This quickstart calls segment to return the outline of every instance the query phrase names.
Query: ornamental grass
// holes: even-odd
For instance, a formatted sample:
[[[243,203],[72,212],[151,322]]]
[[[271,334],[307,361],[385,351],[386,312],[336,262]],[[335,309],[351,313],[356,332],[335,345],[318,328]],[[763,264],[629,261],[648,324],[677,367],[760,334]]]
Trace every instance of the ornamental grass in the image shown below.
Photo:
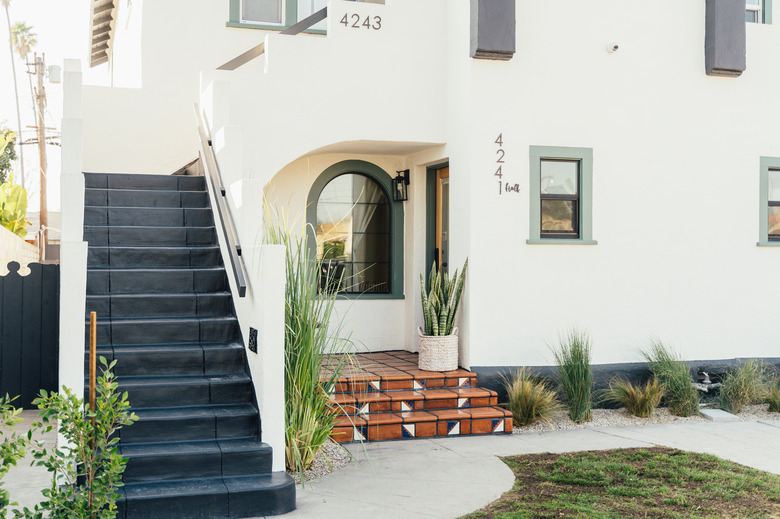
[[[514,423],[520,426],[528,426],[540,421],[551,423],[552,414],[562,408],[554,390],[550,389],[546,382],[536,377],[526,368],[522,368],[514,373],[504,378],[504,386],[507,392],[508,398],[507,408],[512,412]]]
[[[770,387],[769,377],[766,368],[757,360],[751,359],[723,375],[720,391],[720,407],[727,412],[737,414],[747,405],[758,403],[765,400]]]
[[[591,368],[591,341],[586,333],[573,330],[559,341],[558,348],[553,351],[560,379],[560,384],[566,398],[566,403],[568,407],[569,417],[576,423],[583,423],[591,420],[593,376]]]
[[[693,385],[693,380],[688,367],[677,352],[666,346],[661,341],[653,340],[649,350],[641,352],[648,362],[655,377],[661,384],[665,395],[664,399],[672,415],[687,417],[695,414],[699,411],[699,395]]]
[[[656,378],[649,380],[642,386],[636,386],[626,379],[622,377],[616,377],[611,380],[608,389],[604,390],[604,401],[622,405],[633,415],[642,418],[647,418],[651,416],[660,403],[664,393],[663,387]]]

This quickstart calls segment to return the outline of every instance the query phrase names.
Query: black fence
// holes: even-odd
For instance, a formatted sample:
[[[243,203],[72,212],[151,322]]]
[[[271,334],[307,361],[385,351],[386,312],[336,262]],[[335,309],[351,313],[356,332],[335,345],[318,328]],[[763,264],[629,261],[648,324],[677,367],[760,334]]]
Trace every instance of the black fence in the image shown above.
[[[58,389],[59,335],[59,265],[31,263],[28,266],[31,272],[25,276],[19,275],[20,263],[12,262],[7,265],[10,272],[5,276],[0,276],[0,395],[20,396],[14,403],[15,407],[33,408],[31,403],[41,390],[54,391]]]

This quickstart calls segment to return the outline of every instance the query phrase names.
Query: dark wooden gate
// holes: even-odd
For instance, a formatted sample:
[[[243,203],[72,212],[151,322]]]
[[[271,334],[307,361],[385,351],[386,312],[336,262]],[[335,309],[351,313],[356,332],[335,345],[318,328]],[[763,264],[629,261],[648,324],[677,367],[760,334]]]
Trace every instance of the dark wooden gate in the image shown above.
[[[0,394],[21,397],[13,403],[16,407],[33,408],[31,403],[41,389],[55,392],[58,388],[59,334],[59,265],[29,263],[30,275],[19,276],[20,263],[12,262],[7,265],[10,272],[5,276],[0,276]]]

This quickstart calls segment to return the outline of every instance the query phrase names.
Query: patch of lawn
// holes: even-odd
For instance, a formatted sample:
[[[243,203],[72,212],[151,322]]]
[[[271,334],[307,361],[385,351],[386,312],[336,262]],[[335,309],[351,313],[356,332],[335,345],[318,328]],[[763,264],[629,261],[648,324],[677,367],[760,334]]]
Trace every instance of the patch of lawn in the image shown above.
[[[542,454],[507,457],[503,459],[514,472],[516,479],[514,488],[486,508],[465,516],[469,519],[495,518],[502,519],[581,517],[611,519],[647,517],[680,518],[780,518],[780,477],[732,463],[713,456],[660,447],[645,449],[623,449],[562,454]]]

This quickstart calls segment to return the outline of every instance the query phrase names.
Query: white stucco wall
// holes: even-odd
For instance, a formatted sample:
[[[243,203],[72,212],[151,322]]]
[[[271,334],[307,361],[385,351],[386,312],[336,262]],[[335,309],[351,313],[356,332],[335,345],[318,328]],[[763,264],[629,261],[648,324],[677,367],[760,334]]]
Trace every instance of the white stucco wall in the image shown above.
[[[222,169],[227,186],[246,179],[267,183],[279,203],[301,210],[315,176],[337,160],[363,159],[389,170],[412,169],[411,197],[405,205],[405,300],[339,302],[339,312],[349,305],[348,324],[354,328],[353,338],[373,350],[394,347],[416,348],[414,330],[420,319],[416,277],[425,267],[425,166],[449,161],[451,178],[451,264],[458,265],[469,256],[469,278],[461,319],[461,363],[467,366],[550,364],[549,346],[566,330],[576,326],[591,332],[596,362],[640,361],[637,349],[656,336],[676,346],[690,360],[780,355],[774,336],[773,294],[780,288],[772,272],[780,249],[758,247],[759,156],[780,156],[776,125],[780,110],[778,58],[780,25],[747,25],[747,71],[737,79],[707,77],[704,72],[704,6],[702,2],[599,0],[592,2],[531,0],[517,3],[517,52],[508,63],[469,59],[469,2],[393,0],[382,6],[332,0],[327,37],[267,35],[266,55],[229,74],[214,74],[211,69],[260,41],[263,32],[224,28],[227,5],[198,1],[192,12],[203,12],[203,26],[184,28],[174,42],[162,23],[179,3],[144,8],[144,42],[144,88],[140,94],[119,93],[103,98],[104,105],[139,96],[118,108],[126,118],[141,107],[145,118],[108,131],[86,122],[89,109],[96,120],[100,109],[85,97],[85,136],[100,147],[85,149],[85,170],[140,171],[165,163],[172,170],[190,159],[190,137],[171,129],[182,127],[198,91],[198,70],[204,69],[200,89],[205,109],[215,95],[229,108],[211,116],[213,134],[224,131],[216,152],[240,167]],[[529,245],[529,145],[586,147],[593,149],[593,246]],[[504,135],[504,180],[520,185],[520,193],[497,194],[495,138]],[[382,17],[382,30],[351,29],[338,23],[343,13]],[[150,127],[147,153],[130,156],[117,143],[138,142],[144,125]],[[621,47],[614,55],[605,50],[613,41]]]
[[[37,247],[24,241],[23,239],[4,227],[0,227],[0,277],[9,273],[7,266],[9,262],[19,262],[21,267],[19,274],[24,275],[29,274],[29,269],[27,265],[32,262],[37,262],[39,256]]]

